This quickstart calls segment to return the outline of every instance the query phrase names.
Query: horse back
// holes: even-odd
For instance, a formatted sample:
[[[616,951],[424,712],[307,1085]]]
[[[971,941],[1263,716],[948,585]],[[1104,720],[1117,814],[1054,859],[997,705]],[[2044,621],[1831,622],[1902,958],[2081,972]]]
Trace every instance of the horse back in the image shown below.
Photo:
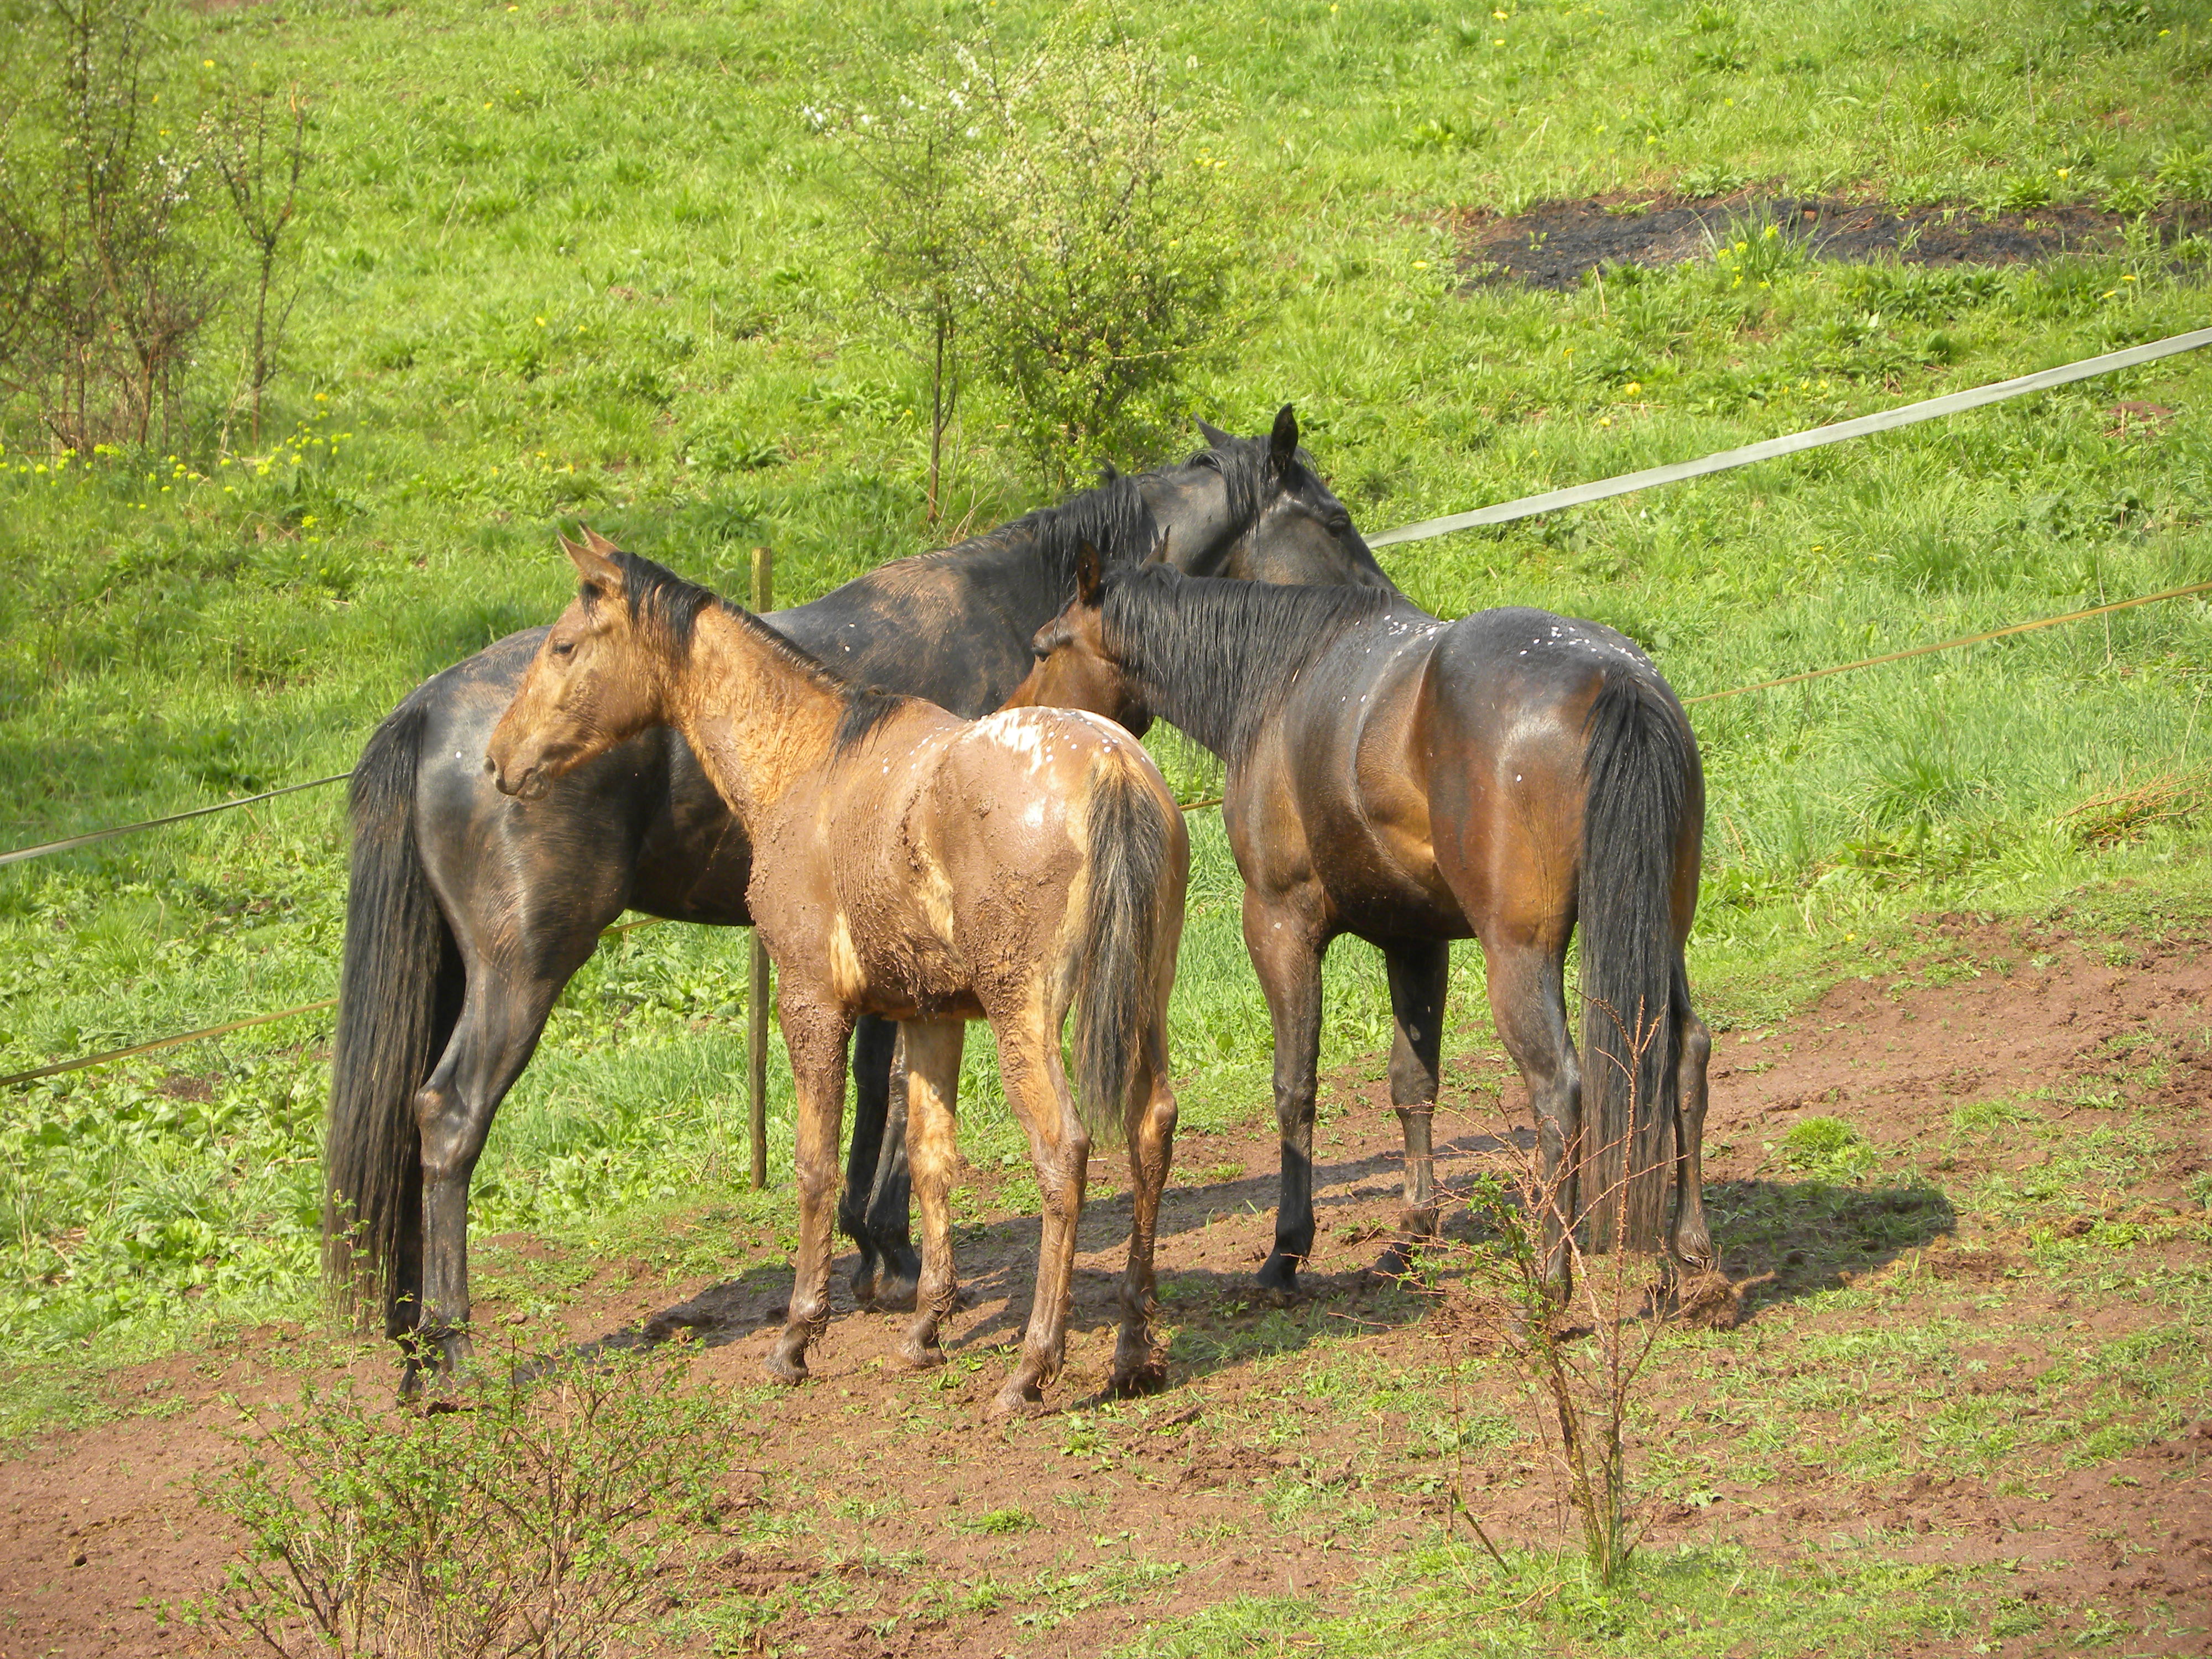
[[[957,715],[973,719],[999,707],[1029,671],[1030,637],[1053,615],[1054,595],[1027,596],[1015,581],[995,592],[958,560],[923,555],[894,562],[845,584],[812,603],[767,617],[770,624],[851,683],[881,687],[927,700]]]

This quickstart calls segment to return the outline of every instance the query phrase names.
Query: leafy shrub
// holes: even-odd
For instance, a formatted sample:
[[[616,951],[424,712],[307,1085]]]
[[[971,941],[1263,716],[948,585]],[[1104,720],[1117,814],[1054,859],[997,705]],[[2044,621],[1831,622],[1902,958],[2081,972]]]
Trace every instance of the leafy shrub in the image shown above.
[[[456,1409],[421,1413],[372,1408],[349,1389],[304,1391],[297,1407],[254,1414],[237,1437],[244,1461],[200,1486],[200,1502],[236,1524],[248,1541],[220,1589],[183,1609],[186,1621],[231,1642],[305,1659],[475,1659],[477,1655],[599,1655],[663,1601],[659,1576],[712,1521],[714,1488],[732,1438],[726,1404],[714,1394],[682,1385],[679,1358],[607,1355],[592,1363],[543,1355],[473,1382]]]
[[[1003,393],[1005,424],[1050,474],[1066,482],[1110,452],[1126,453],[1166,424],[1178,386],[1231,332],[1238,222],[1188,110],[1170,96],[1164,63],[1149,45],[1077,15],[1027,57],[1002,61],[990,42],[896,63],[860,101],[805,112],[819,129],[838,135],[856,158],[876,290],[920,337],[910,343],[930,368],[933,470],[965,362]]]

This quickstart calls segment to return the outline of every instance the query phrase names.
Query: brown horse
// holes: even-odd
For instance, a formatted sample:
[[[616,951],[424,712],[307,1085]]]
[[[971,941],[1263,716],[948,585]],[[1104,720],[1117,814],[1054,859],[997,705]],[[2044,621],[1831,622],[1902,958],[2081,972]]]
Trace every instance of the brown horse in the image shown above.
[[[1028,1133],[1042,1204],[1039,1273],[1021,1362],[993,1407],[1002,1413],[1036,1398],[1060,1366],[1091,1136],[1127,1133],[1133,1166],[1133,1223],[1112,1385],[1130,1391],[1158,1375],[1150,1337],[1153,1243],[1176,1114],[1166,1064],[1165,1013],[1182,922],[1189,846],[1173,796],[1140,745],[1109,723],[1079,714],[1040,709],[963,720],[925,701],[851,686],[754,616],[586,532],[586,545],[562,543],[584,578],[579,597],[554,625],[492,736],[485,761],[501,791],[527,802],[544,796],[554,779],[650,726],[679,732],[753,844],[749,908],[780,973],[779,1012],[797,1087],[801,1241],[788,1322],[768,1362],[771,1375],[794,1384],[805,1377],[805,1348],[827,1324],[831,1222],[850,1034],[864,1013],[901,1021],[908,1071],[908,1151],[924,1240],[921,1288],[904,1352],[916,1364],[940,1364],[939,1322],[957,1305],[949,1227],[955,1097],[965,1021],[988,1018],[998,1042],[1007,1099]],[[1060,1031],[1072,1004],[1077,1011],[1075,1099],[1062,1066]],[[425,1281],[431,1317],[449,1287]]]
[[[1686,1264],[1710,1265],[1699,1163],[1709,1037],[1692,1010],[1682,953],[1698,886],[1704,788],[1695,740],[1676,697],[1644,653],[1614,630],[1528,609],[1493,610],[1445,625],[1393,592],[1272,588],[1247,581],[1187,578],[1158,563],[1098,573],[1095,562],[1079,570],[1079,599],[1036,639],[1036,665],[1009,704],[1087,708],[1140,729],[1156,714],[1225,759],[1224,822],[1244,884],[1243,933],[1273,1017],[1282,1177],[1276,1239],[1261,1283],[1289,1290],[1314,1240],[1311,1158],[1323,953],[1334,936],[1350,932],[1383,949],[1396,1029],[1389,1074],[1406,1139],[1405,1230],[1417,1237],[1437,1229],[1430,1150],[1449,939],[1480,939],[1498,1031],[1529,1087],[1555,1205],[1545,1206],[1548,1271],[1563,1282],[1568,1265],[1560,1218],[1589,1215],[1595,1240],[1656,1249],[1662,1237],[1669,1145],[1678,1199],[1667,1242]],[[1565,953],[1580,919],[1586,1078],[1570,1035],[1563,983]],[[1402,1268],[1404,1242],[1382,1264]]]

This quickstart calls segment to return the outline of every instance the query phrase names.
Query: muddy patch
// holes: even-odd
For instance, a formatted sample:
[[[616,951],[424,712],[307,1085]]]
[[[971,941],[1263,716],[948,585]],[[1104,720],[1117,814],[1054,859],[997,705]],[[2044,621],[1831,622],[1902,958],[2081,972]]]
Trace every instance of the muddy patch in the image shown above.
[[[1821,260],[1853,264],[1887,260],[1929,266],[2009,264],[2119,246],[2124,216],[2079,204],[2022,211],[1989,211],[1959,204],[1908,207],[1821,198],[1764,197],[1740,192],[1725,198],[1612,197],[1545,203],[1512,218],[1471,211],[1459,220],[1462,268],[1475,283],[1510,282],[1555,292],[1576,287],[1590,270],[1625,264],[1657,268],[1711,258],[1717,246],[1744,227],[1773,225]],[[2172,211],[2152,222],[2163,240],[2170,241],[2191,228]]]

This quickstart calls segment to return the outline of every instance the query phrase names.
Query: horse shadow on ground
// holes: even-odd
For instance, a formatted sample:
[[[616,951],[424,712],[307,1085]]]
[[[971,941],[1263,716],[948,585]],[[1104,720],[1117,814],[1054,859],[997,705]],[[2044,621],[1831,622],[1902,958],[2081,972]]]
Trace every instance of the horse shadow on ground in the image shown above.
[[[1856,1187],[1814,1180],[1790,1182],[1745,1179],[1709,1182],[1705,1202],[1713,1237],[1721,1248],[1723,1271],[1744,1287],[1741,1318],[1749,1320],[1763,1309],[1844,1286],[1856,1278],[1956,1232],[1958,1218],[1948,1196],[1931,1186]]]
[[[1272,1170],[1200,1186],[1170,1187],[1160,1205],[1157,1267],[1161,1323],[1175,1328],[1167,1358],[1180,1382],[1249,1359],[1298,1351],[1320,1334],[1403,1326],[1425,1317],[1433,1299],[1365,1271],[1305,1272],[1292,1296],[1261,1290],[1255,1277],[1271,1237],[1279,1178]],[[954,1225],[954,1248],[965,1310],[943,1335],[948,1355],[981,1354],[1019,1346],[1029,1315],[1042,1223],[1035,1213]],[[678,1339],[711,1348],[771,1334],[786,1319],[793,1267],[783,1261],[757,1264],[640,1322],[577,1346],[578,1358],[650,1348]],[[1126,1188],[1094,1195],[1085,1205],[1078,1234],[1078,1262],[1068,1330],[1072,1338],[1111,1332],[1119,1326],[1118,1290],[1132,1218],[1132,1196]],[[1338,1243],[1371,1244],[1376,1255],[1389,1243],[1389,1231],[1369,1221],[1377,1203],[1395,1207],[1403,1162],[1396,1150],[1316,1165],[1317,1237]],[[1500,1152],[1508,1143],[1484,1133],[1437,1141],[1439,1161]],[[854,1256],[837,1260],[830,1279],[832,1322],[860,1311],[848,1289]],[[1475,1236],[1471,1221],[1455,1207],[1445,1214],[1445,1237],[1468,1242]],[[1217,1224],[1257,1218],[1262,1227],[1215,1230]],[[1196,1252],[1176,1250],[1171,1241],[1196,1238]]]
[[[1158,1269],[1161,1324],[1174,1328],[1167,1359],[1180,1382],[1245,1361],[1301,1351],[1320,1335],[1404,1327],[1430,1316],[1437,1298],[1360,1267],[1303,1273],[1297,1292],[1288,1297],[1261,1289],[1255,1279],[1273,1227],[1213,1229],[1236,1218],[1271,1220],[1278,1182],[1273,1171],[1200,1186],[1170,1188],[1162,1202]],[[1833,1288],[1956,1231],[1956,1212],[1940,1190],[1916,1185],[1861,1188],[1813,1180],[1792,1182],[1747,1179],[1709,1182],[1705,1202],[1727,1275],[1745,1287],[1740,1318]],[[1030,1213],[954,1227],[964,1309],[944,1336],[947,1353],[976,1355],[1017,1347],[1028,1320],[1040,1231],[1039,1218]],[[710,1348],[771,1334],[785,1319],[792,1280],[788,1262],[760,1262],[638,1322],[578,1346],[579,1358],[652,1347],[681,1339]],[[1119,1324],[1118,1287],[1131,1218],[1130,1194],[1121,1188],[1086,1203],[1079,1230],[1070,1338],[1109,1333]],[[1316,1166],[1317,1237],[1325,1244],[1388,1246],[1390,1230],[1372,1221],[1378,1204],[1393,1210],[1402,1161],[1393,1151]],[[1471,1133],[1437,1145],[1440,1165],[1527,1149],[1525,1129],[1507,1139]],[[1447,1193],[1442,1229],[1447,1244],[1480,1248],[1487,1225]],[[856,1258],[841,1257],[832,1275],[832,1320],[860,1312],[847,1287]],[[1470,1273],[1447,1252],[1433,1262],[1433,1279],[1446,1286]],[[1195,1249],[1170,1249],[1172,1240],[1194,1240]]]

